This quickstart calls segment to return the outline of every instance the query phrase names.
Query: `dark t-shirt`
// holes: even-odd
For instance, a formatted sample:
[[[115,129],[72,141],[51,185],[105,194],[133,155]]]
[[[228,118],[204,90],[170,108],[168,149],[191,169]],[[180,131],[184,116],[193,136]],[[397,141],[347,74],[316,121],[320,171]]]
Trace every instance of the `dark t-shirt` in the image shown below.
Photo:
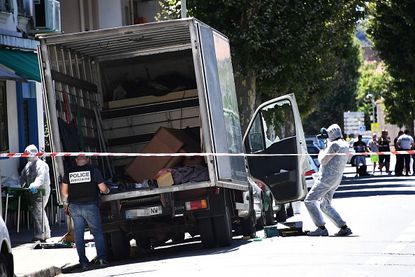
[[[361,141],[356,141],[355,143],[354,141],[353,147],[357,153],[361,153],[366,152],[367,146],[365,142]]]
[[[98,184],[104,182],[104,178],[100,172],[96,167],[89,165],[82,166],[71,167],[65,174],[62,181],[68,185],[68,203],[88,203],[97,202],[99,195],[99,191]]]
[[[380,137],[378,141],[379,147],[379,151],[384,152],[389,152],[390,150],[390,145],[389,147],[390,142],[391,141],[387,138]]]

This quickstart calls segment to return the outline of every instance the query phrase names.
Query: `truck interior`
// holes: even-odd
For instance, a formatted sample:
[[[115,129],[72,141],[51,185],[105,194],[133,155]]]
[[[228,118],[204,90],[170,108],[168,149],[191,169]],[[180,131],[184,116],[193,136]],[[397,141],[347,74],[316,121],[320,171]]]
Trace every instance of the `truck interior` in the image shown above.
[[[63,151],[92,151],[134,153],[143,152],[160,128],[183,131],[188,146],[175,150],[183,152],[189,151],[200,152],[200,119],[199,104],[192,49],[187,21],[177,21],[166,25],[161,29],[154,29],[149,25],[138,32],[136,26],[121,28],[116,31],[110,29],[106,32],[90,32],[86,41],[82,40],[83,33],[66,35],[62,40],[59,35],[48,40],[52,75],[56,92],[58,117]],[[135,157],[112,157],[110,162],[107,158],[100,158],[99,162],[104,172],[112,171],[111,176],[125,174],[125,170],[133,161]],[[176,166],[184,163],[176,160],[168,166]],[[189,163],[204,163],[202,159],[194,160]]]
[[[194,142],[191,146],[192,150],[200,152],[200,134],[199,105],[191,50],[173,52],[137,57],[125,60],[107,62],[101,63],[101,75],[103,86],[103,109],[101,113],[103,121],[103,131],[108,143],[109,151],[130,153],[141,152],[160,127],[184,130],[187,135],[193,138]],[[114,160],[115,167],[120,170],[131,162],[132,158],[125,157]]]

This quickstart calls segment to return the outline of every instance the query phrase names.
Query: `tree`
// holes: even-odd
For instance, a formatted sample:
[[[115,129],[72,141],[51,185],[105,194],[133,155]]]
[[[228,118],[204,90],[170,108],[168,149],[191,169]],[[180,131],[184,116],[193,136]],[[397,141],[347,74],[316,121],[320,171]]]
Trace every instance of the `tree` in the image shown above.
[[[350,36],[354,29],[355,22],[363,16],[363,10],[356,7],[363,4],[364,0],[317,0],[309,1],[293,0],[289,1],[281,0],[187,0],[187,6],[190,14],[219,30],[229,37],[232,49],[237,91],[243,129],[245,129],[255,107],[265,98],[271,98],[288,93],[295,93],[300,109],[304,116],[312,112],[321,98],[334,92],[338,85],[331,81],[340,69],[340,63],[334,61],[341,55],[350,42]],[[178,0],[162,0],[162,6],[168,6],[167,15],[177,15],[180,7]]]
[[[366,99],[367,95],[372,94],[374,100],[381,99],[388,99],[389,92],[391,89],[392,79],[388,72],[384,70],[383,63],[374,62],[376,63],[372,63],[364,64],[360,69],[360,77],[358,85],[358,90],[356,99],[358,108],[358,110],[364,112],[366,115],[365,121],[367,126],[368,126],[370,122],[369,117],[372,113],[373,105],[371,102]]]
[[[414,129],[415,107],[415,25],[415,2],[412,0],[382,0],[373,2],[369,7],[370,16],[368,32],[372,39],[380,57],[385,62],[386,67],[392,78],[389,91],[383,96],[385,99],[385,104],[390,122],[400,125],[406,125],[412,132]]]
[[[350,36],[349,40],[346,46],[343,50],[343,54],[333,57],[333,62],[337,64],[338,69],[331,79],[326,81],[328,82],[327,87],[332,90],[332,92],[323,97],[321,97],[317,106],[316,110],[311,113],[308,117],[303,120],[305,133],[316,134],[321,127],[327,127],[332,124],[336,123],[343,127],[343,112],[355,109],[356,105],[356,93],[359,76],[358,69],[361,63],[361,58],[359,54],[359,46],[355,40]]]

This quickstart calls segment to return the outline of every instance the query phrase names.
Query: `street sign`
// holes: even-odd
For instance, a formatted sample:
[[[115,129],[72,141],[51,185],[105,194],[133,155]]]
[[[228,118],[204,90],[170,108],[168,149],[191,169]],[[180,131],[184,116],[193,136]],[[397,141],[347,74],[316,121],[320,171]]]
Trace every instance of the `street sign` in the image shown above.
[[[344,133],[347,135],[354,134],[359,134],[366,131],[366,129],[364,123],[364,113],[362,112],[344,112]]]

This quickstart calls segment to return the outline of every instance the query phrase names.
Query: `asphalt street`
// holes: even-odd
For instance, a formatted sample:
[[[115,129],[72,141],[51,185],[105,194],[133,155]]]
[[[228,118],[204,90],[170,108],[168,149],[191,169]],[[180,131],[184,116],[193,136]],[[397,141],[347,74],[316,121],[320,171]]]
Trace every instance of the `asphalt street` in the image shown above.
[[[204,250],[198,240],[190,239],[180,245],[170,245],[156,249],[151,253],[133,253],[134,257],[129,260],[114,264],[107,268],[83,272],[72,271],[64,274],[66,276],[193,276],[211,276],[215,275],[226,276],[266,276],[270,275],[291,276],[414,276],[415,268],[415,176],[400,177],[381,175],[377,171],[374,176],[355,177],[354,168],[348,166],[345,172],[343,181],[333,201],[335,207],[344,218],[353,231],[353,235],[349,237],[336,237],[332,235],[338,230],[331,222],[326,222],[330,237],[309,237],[305,236],[264,238],[264,232],[259,230],[257,239],[245,240],[240,237],[234,237],[233,247]],[[303,204],[301,202],[301,213],[294,216],[290,221],[302,221],[305,229],[315,229]]]

